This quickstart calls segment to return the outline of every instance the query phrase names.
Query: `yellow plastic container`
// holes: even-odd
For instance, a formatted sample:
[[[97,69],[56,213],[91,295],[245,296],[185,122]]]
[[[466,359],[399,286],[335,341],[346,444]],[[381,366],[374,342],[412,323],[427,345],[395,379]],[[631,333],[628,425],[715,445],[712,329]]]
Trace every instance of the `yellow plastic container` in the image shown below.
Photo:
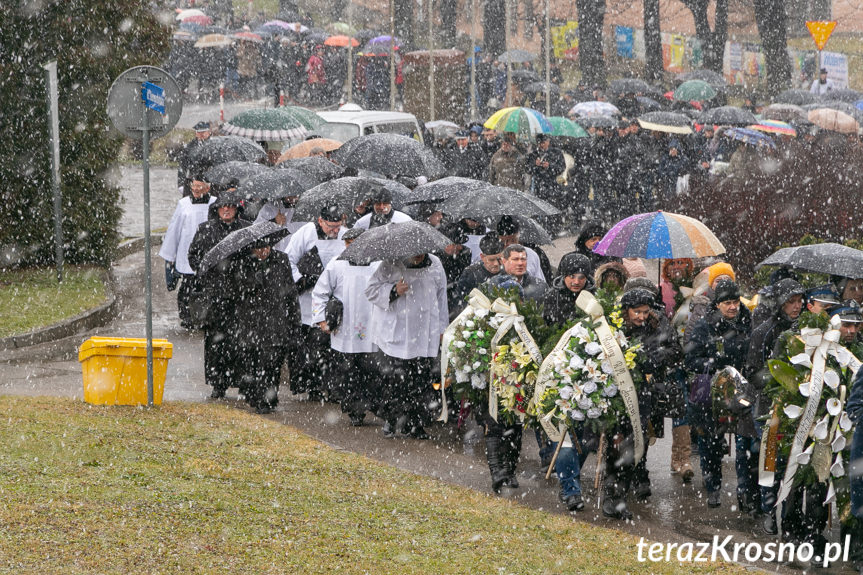
[[[84,399],[87,403],[99,405],[147,405],[147,378],[146,339],[92,337],[84,342],[79,349],[79,361],[82,365],[84,392]],[[172,355],[173,344],[164,339],[153,339],[153,401],[155,405],[161,405],[168,362]]]

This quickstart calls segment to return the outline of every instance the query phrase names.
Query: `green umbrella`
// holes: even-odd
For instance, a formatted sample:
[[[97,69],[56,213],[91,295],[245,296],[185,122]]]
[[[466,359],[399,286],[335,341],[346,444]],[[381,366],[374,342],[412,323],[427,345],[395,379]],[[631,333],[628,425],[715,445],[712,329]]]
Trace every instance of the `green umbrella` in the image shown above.
[[[682,83],[674,92],[673,95],[674,100],[681,101],[703,101],[710,100],[717,95],[717,91],[706,82],[701,80],[690,80]]]
[[[310,130],[318,127],[326,122],[313,111],[304,108],[287,106],[276,108],[257,108],[244,111],[236,115],[228,122],[222,125],[221,129],[222,133],[248,138],[257,141],[286,141],[304,138]]]
[[[553,129],[549,135],[576,138],[590,137],[587,131],[576,123],[564,117],[556,117],[552,116],[547,118]]]

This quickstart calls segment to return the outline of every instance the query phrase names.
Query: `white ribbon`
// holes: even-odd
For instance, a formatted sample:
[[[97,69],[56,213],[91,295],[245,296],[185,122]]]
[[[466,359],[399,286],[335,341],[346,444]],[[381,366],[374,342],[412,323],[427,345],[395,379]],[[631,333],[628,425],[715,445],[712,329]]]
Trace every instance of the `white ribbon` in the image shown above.
[[[841,320],[837,315],[831,318],[830,328],[825,333],[816,328],[803,328],[799,334],[805,345],[804,353],[810,357],[812,364],[809,383],[809,396],[794,437],[784,476],[777,499],[777,505],[784,501],[790,493],[798,466],[797,459],[802,450],[814,424],[823,389],[827,355],[831,355],[837,359],[841,356],[846,359],[848,366],[855,374],[861,363],[848,350],[839,345]],[[829,433],[825,441],[828,450],[833,433]],[[839,416],[830,431],[834,432]],[[819,480],[827,479],[819,474]]]

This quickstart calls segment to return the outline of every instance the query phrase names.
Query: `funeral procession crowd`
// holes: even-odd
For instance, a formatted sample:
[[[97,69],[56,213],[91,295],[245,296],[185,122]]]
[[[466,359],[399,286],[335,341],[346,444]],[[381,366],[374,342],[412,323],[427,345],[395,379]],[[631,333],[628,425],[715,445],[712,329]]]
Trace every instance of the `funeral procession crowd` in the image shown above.
[[[821,276],[820,284],[804,287],[803,266],[781,260],[751,300],[733,264],[734,254],[659,259],[659,273],[649,278],[644,259],[658,256],[615,257],[613,246],[665,233],[668,244],[689,233],[692,244],[719,240],[695,237],[700,221],[653,209],[663,206],[661,185],[647,198],[599,205],[599,184],[579,204],[559,199],[564,187],[556,176],[568,170],[561,153],[542,132],[528,145],[506,132],[499,138],[480,128],[456,133],[457,145],[444,153],[410,138],[388,134],[359,137],[331,153],[319,148],[302,162],[280,170],[248,162],[244,176],[224,177],[224,164],[194,162],[197,151],[211,141],[209,123],[202,122],[180,160],[178,182],[182,194],[161,247],[169,290],[177,289],[179,319],[184,328],[203,330],[205,377],[215,400],[234,387],[257,413],[270,413],[278,404],[280,382],[289,380],[290,393],[339,404],[353,426],[362,426],[370,413],[383,421],[383,436],[426,440],[426,429],[438,416],[448,426],[470,414],[483,427],[492,490],[515,489],[524,430],[538,442],[544,472],[549,466],[559,481],[559,498],[572,513],[585,509],[580,469],[591,453],[601,468],[601,510],[609,518],[632,519],[626,500],[651,498],[651,481],[646,464],[653,438],[662,437],[665,417],[672,420],[672,451],[667,470],[687,484],[699,473],[709,509],[722,506],[722,462],[733,453],[738,510],[757,518],[766,533],[824,549],[828,522],[835,505],[843,539],[850,534],[852,561],[863,562],[863,486],[860,479],[863,400],[862,280],[853,273]],[[541,246],[573,229],[577,240],[554,268]],[[381,147],[364,170],[338,164],[362,148],[364,138]],[[440,162],[445,169],[432,176],[370,176],[411,173],[398,162]],[[625,181],[645,181],[647,175],[632,171]],[[801,258],[812,245],[793,248]]]

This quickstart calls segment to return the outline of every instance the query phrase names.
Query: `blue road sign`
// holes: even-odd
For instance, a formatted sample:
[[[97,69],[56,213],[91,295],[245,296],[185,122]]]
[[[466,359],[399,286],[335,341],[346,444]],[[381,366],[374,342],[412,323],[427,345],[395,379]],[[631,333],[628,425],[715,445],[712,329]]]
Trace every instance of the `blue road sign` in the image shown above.
[[[147,107],[156,111],[162,114],[165,114],[165,97],[164,88],[150,82],[144,82],[141,89],[142,99],[144,103]]]

